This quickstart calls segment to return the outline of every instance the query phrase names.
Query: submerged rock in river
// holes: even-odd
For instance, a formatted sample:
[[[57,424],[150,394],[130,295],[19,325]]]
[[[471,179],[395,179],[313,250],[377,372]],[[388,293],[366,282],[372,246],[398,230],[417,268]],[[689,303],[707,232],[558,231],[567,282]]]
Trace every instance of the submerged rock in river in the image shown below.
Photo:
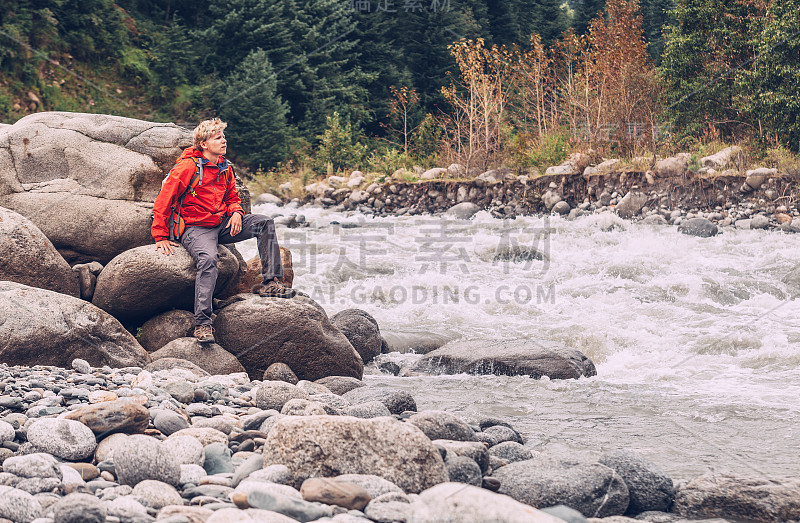
[[[452,342],[424,356],[417,365],[417,370],[450,374],[467,373],[471,374],[526,375],[538,379],[545,375],[553,379],[565,379],[594,376],[596,372],[594,363],[580,351],[551,342],[519,339],[490,341],[483,340],[461,341]]]

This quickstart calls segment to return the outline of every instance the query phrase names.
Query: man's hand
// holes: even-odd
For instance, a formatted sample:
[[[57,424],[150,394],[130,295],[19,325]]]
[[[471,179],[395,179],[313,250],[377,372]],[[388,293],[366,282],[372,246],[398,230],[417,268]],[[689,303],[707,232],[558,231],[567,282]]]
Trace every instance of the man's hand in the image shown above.
[[[161,250],[164,254],[169,255],[174,254],[172,247],[175,246],[176,248],[180,244],[167,240],[163,240],[156,242],[155,247],[156,251]]]
[[[230,228],[230,236],[236,236],[242,229],[242,217],[240,213],[234,212],[232,215],[226,228]]]

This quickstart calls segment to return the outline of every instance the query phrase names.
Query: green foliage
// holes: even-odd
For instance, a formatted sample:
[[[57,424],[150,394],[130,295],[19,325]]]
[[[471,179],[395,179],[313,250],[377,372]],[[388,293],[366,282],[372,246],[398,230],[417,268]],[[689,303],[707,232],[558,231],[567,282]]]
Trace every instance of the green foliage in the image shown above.
[[[224,86],[218,94],[217,102],[220,108],[220,117],[228,123],[227,133],[237,157],[253,165],[261,164],[274,165],[285,157],[287,150],[288,131],[286,124],[286,116],[288,108],[277,93],[277,81],[265,51],[257,49],[248,56],[224,81]]]
[[[403,168],[407,169],[412,167],[414,163],[410,156],[392,147],[386,147],[379,150],[373,150],[367,160],[367,164],[369,172],[380,173],[386,176],[390,176],[399,169]]]
[[[412,135],[411,141],[412,145],[413,156],[416,161],[424,166],[432,165],[437,163],[437,154],[442,140],[444,136],[444,131],[441,125],[431,114],[427,114]]]
[[[343,122],[338,112],[334,112],[332,116],[327,117],[327,127],[320,139],[320,143],[315,156],[315,167],[321,170],[331,168],[335,173],[345,169],[358,169],[365,160],[366,152],[366,147],[359,142],[352,129],[351,123],[347,120]]]
[[[561,164],[567,157],[571,150],[570,137],[566,132],[544,134],[540,140],[534,140],[529,135],[519,134],[512,136],[510,145],[512,165],[516,168],[536,167],[541,173],[545,171],[548,167]]]
[[[761,123],[760,127],[768,129],[767,139],[775,143],[784,145],[795,152],[800,151],[800,39],[797,32],[800,28],[800,0],[781,0],[772,2],[768,9],[765,22],[761,31],[753,35],[752,44],[757,55],[753,69],[740,75],[738,84],[739,100],[752,119]]]

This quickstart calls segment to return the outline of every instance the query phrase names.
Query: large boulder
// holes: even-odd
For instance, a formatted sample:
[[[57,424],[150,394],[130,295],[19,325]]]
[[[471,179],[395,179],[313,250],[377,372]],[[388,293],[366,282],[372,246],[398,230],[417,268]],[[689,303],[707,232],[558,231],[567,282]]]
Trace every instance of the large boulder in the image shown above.
[[[269,432],[265,448],[270,449],[269,457],[265,456],[265,466],[272,464],[283,464],[289,467],[297,487],[308,477],[333,477],[343,474],[374,474],[394,483],[407,492],[416,493],[448,480],[446,468],[439,452],[430,440],[415,426],[387,417],[360,419],[348,416],[289,416],[278,421]]]
[[[368,363],[381,353],[382,341],[381,333],[376,320],[368,312],[358,309],[347,309],[337,313],[331,317],[331,323],[343,333],[354,347],[361,357],[363,362]]]
[[[348,376],[361,379],[363,372],[363,363],[359,355],[344,335],[333,326],[322,308],[311,299],[301,296],[290,299],[260,297],[253,294],[236,295],[242,299],[229,305],[219,312],[214,322],[217,342],[227,350],[234,354],[246,369],[251,379],[261,379],[266,369],[272,364],[278,362],[287,364],[299,379],[312,381],[329,375]]]
[[[244,268],[243,274],[236,285],[228,287],[220,297],[224,298],[232,296],[236,294],[252,292],[253,288],[262,284],[263,280],[261,263],[258,255],[246,262],[246,268]],[[280,280],[284,285],[290,288],[292,287],[294,274],[292,266],[292,256],[290,251],[284,247],[280,247],[281,259],[283,270],[283,276]]]
[[[12,281],[35,287],[51,290],[80,298],[80,288],[77,275],[44,234],[29,220],[16,212],[0,207],[0,280]]]
[[[167,255],[155,250],[154,246],[150,245],[131,249],[117,256],[108,263],[98,277],[92,303],[123,321],[144,320],[163,310],[172,308],[193,309],[196,269],[194,260],[182,246],[174,247],[174,255]],[[219,273],[214,294],[220,294],[237,274],[239,267],[237,259],[223,244],[218,249],[218,267]]]
[[[682,516],[694,519],[723,518],[740,521],[772,522],[777,521],[800,521],[800,480],[795,478],[780,480],[764,478],[742,477],[729,474],[707,474],[690,481],[679,489],[676,495],[673,511]]]
[[[612,469],[621,476],[629,490],[630,502],[627,512],[634,515],[647,511],[659,511],[666,512],[670,509],[675,493],[672,480],[654,463],[631,451],[617,450],[604,455],[598,462]]]
[[[0,361],[12,365],[51,365],[69,368],[75,358],[85,359],[93,367],[109,366],[113,367],[144,366],[150,361],[150,357],[129,332],[112,316],[88,302],[69,296],[51,291],[30,287],[13,282],[0,281],[0,341]]]
[[[202,344],[194,337],[183,337],[170,342],[160,349],[150,354],[153,362],[163,358],[176,358],[191,361],[199,367],[212,375],[240,373],[246,372],[244,368],[235,356],[217,344]]]
[[[158,315],[150,319],[143,324],[137,336],[139,343],[149,352],[155,352],[169,343],[174,340],[192,335],[194,327],[194,317],[193,313],[186,310],[174,309]]]
[[[191,131],[173,124],[151,122],[109,115],[60,112],[41,112],[24,117],[11,126],[0,128],[0,204],[31,219],[71,263],[97,260],[104,263],[126,250],[153,242],[150,233],[152,205],[159,191],[164,174],[172,167],[184,148],[191,145]],[[249,192],[237,184],[245,209],[249,208]]]
[[[425,355],[416,366],[419,370],[449,374],[469,373],[474,374],[517,375],[527,375],[537,379],[543,376],[547,376],[552,379],[567,379],[596,375],[596,370],[593,362],[581,352],[552,342],[519,339],[491,341],[481,340],[451,342]]]
[[[615,209],[619,216],[626,219],[631,218],[639,213],[649,199],[647,195],[638,191],[630,191],[620,200]]]
[[[578,511],[587,517],[601,518],[624,514],[629,504],[629,493],[625,482],[613,469],[597,463],[585,464],[566,463],[540,458],[507,464],[493,472],[493,477],[500,481],[499,493],[508,495],[520,502],[536,507],[542,508],[557,505],[565,505]]]
[[[687,153],[681,153],[673,157],[670,157],[659,160],[656,162],[654,170],[658,177],[677,177],[684,176],[688,168],[688,163],[691,156]]]
[[[719,232],[717,225],[707,219],[697,217],[699,218],[692,218],[684,221],[679,225],[678,229],[681,233],[705,238],[717,235]]]

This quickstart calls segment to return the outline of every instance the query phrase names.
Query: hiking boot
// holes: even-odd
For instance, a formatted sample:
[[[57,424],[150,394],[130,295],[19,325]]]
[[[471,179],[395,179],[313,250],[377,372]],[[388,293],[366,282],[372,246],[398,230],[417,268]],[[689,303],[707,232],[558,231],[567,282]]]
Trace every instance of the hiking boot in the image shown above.
[[[215,339],[213,333],[213,327],[210,325],[203,325],[195,327],[194,334],[195,338],[201,343],[214,343]]]
[[[273,279],[258,286],[254,289],[255,293],[262,297],[292,298],[296,295],[296,291],[294,289],[288,288],[281,282]]]

